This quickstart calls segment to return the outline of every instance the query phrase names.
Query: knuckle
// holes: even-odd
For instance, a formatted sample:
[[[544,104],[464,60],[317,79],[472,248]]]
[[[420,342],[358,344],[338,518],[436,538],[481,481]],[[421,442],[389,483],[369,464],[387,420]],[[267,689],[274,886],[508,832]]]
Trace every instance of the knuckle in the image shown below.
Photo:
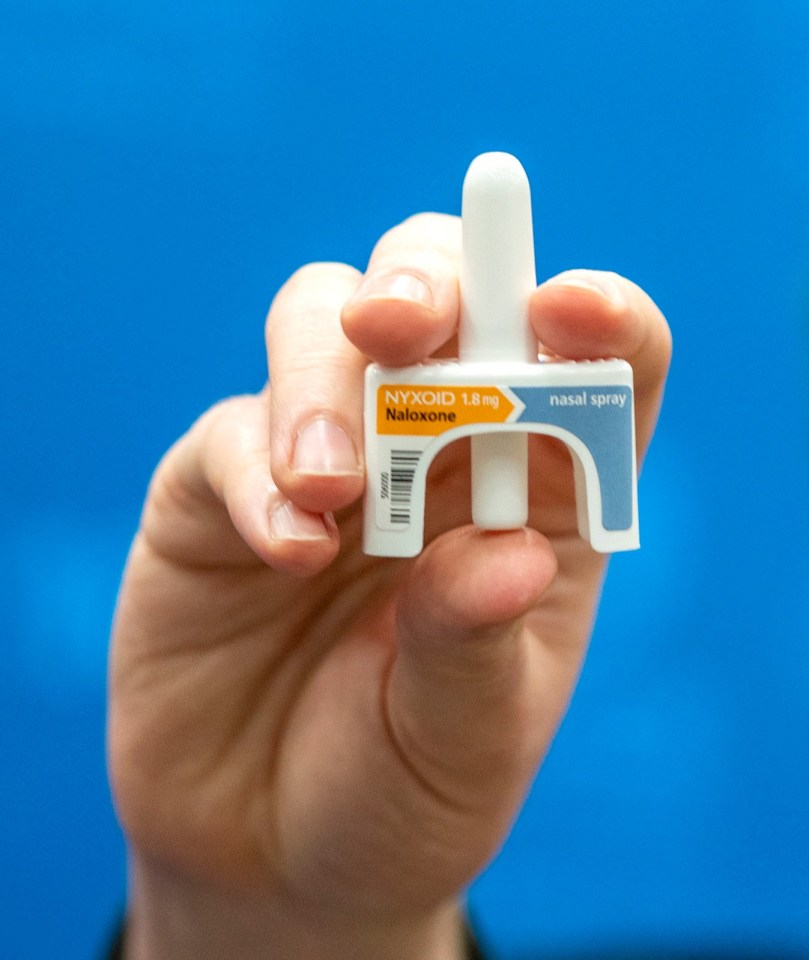
[[[408,274],[428,282],[437,278],[457,272],[457,262],[449,253],[438,248],[413,246],[404,248],[392,248],[375,257],[368,272],[376,276]]]
[[[267,405],[263,394],[234,396],[220,400],[201,415],[181,441],[198,450],[201,463],[209,463],[215,456],[216,451],[227,450],[233,446],[233,438],[241,435],[246,425],[251,426],[258,417],[262,416],[262,410]]]
[[[305,315],[314,307],[321,305],[332,306],[336,301],[346,299],[356,286],[362,275],[359,270],[349,264],[338,262],[312,262],[298,268],[281,287],[273,298],[267,313],[266,325],[267,331],[278,322],[279,314],[283,313],[285,322],[290,312],[297,316]]]
[[[363,361],[354,353],[324,344],[319,347],[288,357],[284,365],[284,375],[288,384],[295,384],[299,387],[301,382],[307,383],[312,392],[321,385],[333,384],[335,380],[344,378],[346,374],[352,375],[357,368],[358,362],[364,365]]]
[[[439,235],[449,230],[454,230],[459,223],[459,218],[452,215],[431,211],[423,211],[409,216],[401,223],[399,229],[404,233],[414,233],[418,235]]]
[[[299,267],[291,276],[282,289],[298,290],[302,287],[317,286],[321,285],[325,282],[331,282],[346,280],[356,280],[359,276],[359,271],[348,263],[324,261],[322,262],[312,262]]]
[[[435,270],[437,264],[454,267],[460,247],[460,218],[451,215],[431,212],[423,212],[412,215],[402,222],[384,233],[377,243],[371,260],[375,267],[388,262],[400,263]]]
[[[229,429],[230,425],[234,420],[239,419],[255,404],[256,395],[239,395],[221,399],[205,411],[194,426],[205,432],[214,433],[222,429]]]

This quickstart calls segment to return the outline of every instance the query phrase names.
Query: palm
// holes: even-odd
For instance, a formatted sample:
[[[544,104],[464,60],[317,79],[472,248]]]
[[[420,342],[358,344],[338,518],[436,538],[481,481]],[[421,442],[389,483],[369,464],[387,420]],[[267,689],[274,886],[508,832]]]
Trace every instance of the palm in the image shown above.
[[[340,515],[341,549],[337,559],[316,577],[303,579],[269,569],[242,546],[221,506],[198,498],[186,488],[170,454],[156,478],[130,562],[119,607],[113,677],[116,707],[113,753],[128,756],[127,783],[119,791],[133,806],[124,816],[143,823],[145,842],[184,868],[235,887],[279,882],[317,897],[341,888],[388,902],[446,895],[470,878],[492,851],[525,785],[523,770],[513,784],[499,782],[495,810],[489,801],[478,813],[477,843],[462,843],[470,827],[460,797],[448,796],[421,771],[420,745],[403,745],[392,736],[385,701],[386,679],[397,643],[393,612],[410,563],[365,557],[360,550],[361,512],[356,503]],[[576,538],[566,456],[549,442],[533,441],[535,458],[543,464],[541,489],[534,483],[533,522],[552,527],[564,566],[559,580],[526,622],[523,643],[544,647],[556,657],[554,700],[564,703],[578,667],[601,562]],[[468,452],[460,443],[446,451],[430,475],[428,538],[468,522]],[[432,866],[432,888],[412,887],[407,861],[427,843],[435,849],[437,833],[441,838]],[[520,732],[536,755],[552,733],[556,713],[536,711],[536,726]],[[566,553],[580,561],[574,592],[564,582]],[[384,881],[367,870],[368,863],[383,864]],[[373,875],[373,891],[363,890],[363,877]],[[264,397],[241,401],[264,409]],[[482,768],[485,781],[498,771]]]

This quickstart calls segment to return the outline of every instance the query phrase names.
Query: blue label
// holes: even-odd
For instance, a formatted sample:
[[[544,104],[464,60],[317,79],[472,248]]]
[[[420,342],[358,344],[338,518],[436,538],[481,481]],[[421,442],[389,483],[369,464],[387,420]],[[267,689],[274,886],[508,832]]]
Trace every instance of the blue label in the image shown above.
[[[602,496],[602,520],[604,528],[611,531],[627,530],[632,524],[632,480],[633,462],[632,439],[632,390],[625,386],[563,388],[539,387],[511,387],[512,392],[525,404],[525,409],[516,422],[528,422],[558,426],[574,434],[588,447],[595,461]]]

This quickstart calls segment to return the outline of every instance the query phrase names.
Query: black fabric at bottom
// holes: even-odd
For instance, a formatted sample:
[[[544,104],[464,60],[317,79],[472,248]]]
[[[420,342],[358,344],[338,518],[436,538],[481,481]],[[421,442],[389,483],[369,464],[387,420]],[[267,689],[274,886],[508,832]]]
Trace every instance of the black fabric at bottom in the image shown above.
[[[467,920],[465,927],[467,960],[486,960],[482,952],[471,926]]]
[[[117,929],[103,960],[123,960],[124,956],[125,934],[126,929],[125,922],[121,921]],[[471,926],[467,923],[465,927],[465,935],[467,960],[485,960]]]
[[[103,956],[103,960],[123,960],[124,955],[125,935],[125,922],[123,919],[118,925],[108,948]]]

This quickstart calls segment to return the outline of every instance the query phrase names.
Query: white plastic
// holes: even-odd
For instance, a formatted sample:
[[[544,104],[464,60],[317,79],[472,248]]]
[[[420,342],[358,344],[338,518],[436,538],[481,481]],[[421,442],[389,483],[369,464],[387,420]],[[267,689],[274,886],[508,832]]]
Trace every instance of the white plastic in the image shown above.
[[[374,363],[366,367],[364,413],[366,475],[363,539],[364,552],[374,556],[413,557],[423,549],[427,473],[435,457],[449,444],[469,437],[472,447],[473,520],[482,529],[514,529],[527,522],[527,434],[550,436],[566,444],[572,458],[578,531],[599,552],[631,550],[639,546],[632,367],[625,360],[569,361],[546,358],[540,361],[528,320],[528,305],[535,283],[530,194],[527,178],[519,162],[508,154],[484,154],[472,162],[464,182],[459,360],[428,360],[410,367],[386,368]]]
[[[520,162],[510,154],[494,152],[478,156],[471,164],[464,180],[462,210],[461,312],[459,334],[459,358],[462,363],[537,362],[537,346],[528,322],[528,301],[536,284],[529,180]],[[502,432],[472,438],[471,488],[473,521],[480,529],[493,530],[514,529],[526,525],[528,517],[528,436]]]
[[[445,446],[466,436],[474,442],[504,435],[509,439],[523,438],[528,433],[553,437],[566,444],[573,462],[578,532],[596,551],[608,553],[639,548],[634,421],[631,414],[633,370],[625,360],[613,359],[590,362],[556,361],[490,364],[437,361],[396,369],[370,364],[366,370],[366,399],[365,418],[367,483],[364,516],[364,551],[372,556],[413,557],[423,549],[427,473],[432,462]],[[435,387],[457,391],[498,387],[515,408],[502,423],[468,423],[431,435],[401,436],[378,433],[378,396],[399,384],[407,385],[408,391],[424,386],[435,392]],[[586,391],[590,394],[629,393],[626,406],[631,426],[622,436],[615,435],[607,425],[602,434],[611,453],[606,460],[597,458],[578,433],[553,421],[557,418],[526,419],[518,393],[527,397],[526,390],[550,391],[562,395]],[[393,492],[385,487],[392,482],[392,447],[411,458],[400,463],[410,473],[406,501],[407,522],[391,522]],[[604,505],[609,494],[619,494],[629,508],[625,523],[605,525]],[[590,426],[598,429],[601,412],[591,406]],[[626,476],[618,479],[610,472],[616,465],[624,467]]]

